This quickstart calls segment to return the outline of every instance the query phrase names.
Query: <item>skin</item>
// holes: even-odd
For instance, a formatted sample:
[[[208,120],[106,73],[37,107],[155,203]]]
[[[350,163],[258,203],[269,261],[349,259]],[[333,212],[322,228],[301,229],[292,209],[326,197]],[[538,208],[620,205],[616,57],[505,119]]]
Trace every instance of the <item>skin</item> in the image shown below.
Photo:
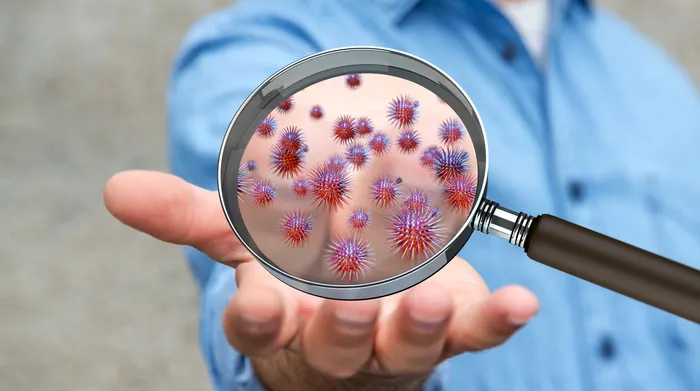
[[[283,284],[266,272],[238,241],[226,222],[216,193],[192,185],[170,174],[148,171],[130,171],[117,174],[105,184],[104,203],[113,216],[125,224],[164,242],[195,247],[216,261],[236,269],[237,291],[223,312],[223,327],[231,346],[252,359],[261,382],[271,391],[294,389],[313,389],[418,390],[436,364],[454,355],[491,348],[503,343],[530,320],[538,310],[538,301],[530,291],[518,286],[508,286],[491,293],[479,274],[464,260],[457,258],[429,279],[410,289],[382,299],[350,302],[325,300],[307,295]]]

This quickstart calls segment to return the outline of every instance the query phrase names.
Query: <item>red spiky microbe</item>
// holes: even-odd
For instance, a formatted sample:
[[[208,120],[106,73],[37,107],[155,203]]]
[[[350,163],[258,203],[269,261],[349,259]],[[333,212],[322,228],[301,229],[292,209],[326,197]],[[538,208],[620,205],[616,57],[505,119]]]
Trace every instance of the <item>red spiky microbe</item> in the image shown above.
[[[370,211],[363,208],[359,208],[351,211],[348,217],[348,222],[350,227],[352,231],[356,232],[360,232],[366,229],[371,225],[372,215]]]
[[[373,255],[369,242],[361,239],[354,235],[344,235],[336,238],[328,247],[326,260],[330,270],[337,279],[358,281],[363,278],[373,264]]]
[[[348,143],[355,138],[356,134],[355,124],[355,120],[349,115],[343,115],[336,119],[333,126],[334,140],[339,143],[344,145]]]
[[[460,121],[456,119],[449,119],[442,122],[440,126],[439,134],[441,139],[444,144],[448,145],[452,145],[460,141],[464,136],[464,130],[462,125]]]
[[[352,165],[356,170],[363,168],[369,161],[369,154],[365,147],[360,144],[357,143],[350,145],[347,149],[345,157],[346,161]]]
[[[309,187],[309,183],[307,179],[302,178],[294,181],[291,186],[291,190],[300,198],[304,197],[307,195]]]
[[[302,171],[304,162],[304,155],[303,148],[295,149],[291,149],[286,147],[281,144],[275,144],[272,149],[271,153],[270,162],[272,170],[275,174],[285,178],[293,177]]]
[[[345,205],[348,201],[350,193],[350,179],[346,170],[341,170],[335,169],[326,164],[316,166],[312,169],[309,182],[310,184],[310,192],[314,199],[313,203],[323,207],[324,211],[327,207],[332,212]]]
[[[336,154],[327,159],[326,164],[327,165],[329,169],[342,171],[346,169],[346,162],[344,157],[338,154]]]
[[[286,149],[297,151],[302,150],[305,144],[304,141],[304,137],[302,133],[301,129],[295,126],[289,126],[282,129],[278,142],[280,146]]]
[[[269,116],[264,119],[261,122],[256,128],[256,132],[260,138],[268,138],[274,135],[277,126],[276,122],[274,118]]]
[[[368,142],[368,146],[369,148],[375,156],[381,156],[387,153],[391,145],[391,141],[388,135],[382,132],[377,132],[373,134]]]
[[[463,150],[448,148],[441,148],[435,157],[435,161],[433,167],[433,175],[438,183],[445,183],[454,178],[464,175],[470,167],[469,157],[469,153]]]
[[[420,158],[420,162],[422,167],[427,168],[433,168],[437,154],[439,153],[439,148],[436,146],[429,146],[421,153]]]
[[[280,227],[282,234],[283,241],[287,246],[296,248],[304,246],[310,238],[313,227],[313,218],[308,214],[298,210],[296,210],[286,214],[283,218]]]
[[[424,191],[417,188],[413,188],[406,194],[403,203],[403,209],[407,210],[418,211],[422,211],[426,209],[430,206],[430,202],[428,194]]]
[[[469,174],[469,175],[453,178],[443,185],[443,198],[446,205],[452,210],[459,213],[468,213],[473,206],[476,194],[477,182],[476,176]]]
[[[276,196],[275,186],[270,180],[264,179],[260,181],[253,184],[251,194],[254,202],[257,206],[262,207],[266,207],[270,205],[273,201]]]
[[[355,132],[359,137],[363,137],[370,134],[374,131],[374,125],[369,117],[361,117],[356,120],[355,126]]]
[[[402,178],[394,178],[388,174],[375,179],[370,189],[370,192],[375,204],[381,208],[385,208],[393,205],[400,193],[399,186],[402,182]]]
[[[311,108],[310,112],[310,116],[314,119],[317,120],[322,118],[324,114],[324,112],[321,106],[317,105],[315,105]]]
[[[437,250],[444,237],[443,232],[444,228],[441,222],[441,215],[437,207],[430,210],[417,211],[407,210],[396,211],[391,218],[387,228],[389,243],[391,245],[393,253],[409,261],[416,261],[420,255],[427,259]]]
[[[345,81],[346,86],[351,89],[356,89],[361,86],[362,81],[362,79],[361,75],[357,74],[351,74],[346,76]]]
[[[400,128],[404,128],[413,126],[419,115],[419,102],[407,95],[403,95],[393,99],[389,106],[388,113],[388,117],[391,124]]]
[[[289,97],[283,101],[278,105],[277,109],[279,113],[285,114],[291,111],[294,107],[294,101],[293,97]]]
[[[406,129],[406,130],[401,131],[397,138],[396,143],[400,150],[404,154],[408,154],[412,153],[420,146],[421,140],[418,134],[415,130]]]

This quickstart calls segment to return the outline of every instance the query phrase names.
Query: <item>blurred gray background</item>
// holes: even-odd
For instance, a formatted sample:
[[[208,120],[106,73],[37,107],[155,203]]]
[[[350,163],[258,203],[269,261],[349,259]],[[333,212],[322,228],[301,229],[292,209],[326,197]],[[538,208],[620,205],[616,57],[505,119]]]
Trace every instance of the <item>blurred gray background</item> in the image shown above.
[[[210,390],[196,340],[197,297],[179,249],[155,242],[116,223],[104,209],[101,196],[102,183],[113,173],[128,168],[166,169],[164,145],[164,92],[173,56],[189,25],[206,13],[229,2],[221,0],[64,1],[0,0],[0,228],[0,391],[37,390]],[[627,18],[669,50],[689,70],[697,84],[700,80],[700,2],[696,0],[607,0],[601,2]]]

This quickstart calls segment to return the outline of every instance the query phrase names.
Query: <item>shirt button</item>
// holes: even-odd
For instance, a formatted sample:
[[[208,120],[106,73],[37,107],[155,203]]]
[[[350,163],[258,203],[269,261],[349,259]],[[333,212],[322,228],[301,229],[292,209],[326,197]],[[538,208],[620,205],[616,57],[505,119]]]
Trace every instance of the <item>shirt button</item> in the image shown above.
[[[605,336],[602,340],[600,346],[600,354],[604,359],[609,360],[613,358],[616,354],[616,350],[615,345],[611,337]]]
[[[517,46],[511,43],[506,43],[508,44],[504,44],[501,50],[501,56],[505,61],[509,62],[513,61],[517,57],[518,51]]]
[[[583,197],[583,184],[578,181],[574,181],[569,184],[568,189],[569,195],[572,200],[576,201],[580,201]]]

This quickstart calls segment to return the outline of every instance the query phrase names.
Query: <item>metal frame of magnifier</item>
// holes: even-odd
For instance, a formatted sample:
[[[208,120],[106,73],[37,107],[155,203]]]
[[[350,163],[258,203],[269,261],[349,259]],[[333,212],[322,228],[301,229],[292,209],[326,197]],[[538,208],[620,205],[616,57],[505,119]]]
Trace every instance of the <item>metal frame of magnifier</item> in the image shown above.
[[[531,259],[693,321],[700,324],[700,271],[675,262],[549,215],[533,216],[512,211],[486,199],[488,164],[487,142],[481,119],[468,96],[455,81],[435,66],[420,58],[400,51],[377,47],[345,47],[313,54],[288,65],[264,81],[244,102],[231,121],[220,149],[218,172],[219,197],[228,222],[241,242],[273,276],[296,289],[320,297],[342,300],[358,300],[376,298],[402,291],[430,277],[453,259],[466,243],[474,230],[500,237],[523,249]],[[464,124],[475,147],[478,184],[475,203],[464,224],[452,240],[430,259],[398,276],[375,282],[351,285],[324,284],[306,280],[290,275],[265,256],[252,239],[244,223],[237,204],[237,175],[244,151],[258,124],[282,101],[307,87],[327,79],[354,73],[369,73],[390,75],[414,82],[436,94],[451,107]]]

